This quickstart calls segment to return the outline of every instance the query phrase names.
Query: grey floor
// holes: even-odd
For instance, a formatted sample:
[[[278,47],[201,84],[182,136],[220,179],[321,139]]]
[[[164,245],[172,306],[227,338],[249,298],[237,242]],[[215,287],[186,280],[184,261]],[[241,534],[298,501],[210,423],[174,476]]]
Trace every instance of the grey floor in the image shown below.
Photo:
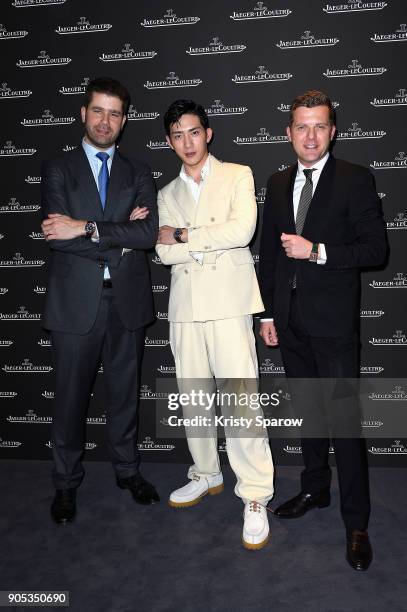
[[[49,516],[49,507],[53,494],[49,480],[50,464],[44,461],[0,461],[0,500],[0,590],[70,590],[70,610],[81,612],[138,612],[263,611],[284,612],[308,611],[339,612],[346,611],[393,612],[407,610],[407,539],[406,534],[407,484],[404,470],[400,468],[371,468],[371,487],[373,509],[370,531],[375,557],[370,571],[358,574],[348,566],[344,558],[344,532],[339,515],[337,482],[334,474],[332,506],[310,512],[300,520],[280,522],[270,514],[271,539],[267,547],[260,551],[246,551],[241,547],[242,504],[233,494],[234,478],[228,466],[224,470],[226,489],[221,495],[206,498],[194,508],[176,510],[168,507],[166,501],[170,490],[185,483],[186,465],[144,464],[143,473],[159,490],[163,502],[152,507],[143,507],[133,503],[129,493],[116,488],[109,463],[86,463],[87,474],[78,494],[78,516],[74,524],[64,527],[53,524]],[[276,495],[272,506],[297,493],[299,468],[279,467],[276,483]]]

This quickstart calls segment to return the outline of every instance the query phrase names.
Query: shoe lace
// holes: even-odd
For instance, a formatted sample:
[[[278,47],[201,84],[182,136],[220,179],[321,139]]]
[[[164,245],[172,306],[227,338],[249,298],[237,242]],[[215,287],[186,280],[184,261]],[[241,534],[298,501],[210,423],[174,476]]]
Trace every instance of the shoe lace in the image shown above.
[[[260,513],[263,506],[258,502],[256,501],[251,501],[249,504],[249,511],[252,512],[256,512]]]
[[[249,512],[255,512],[260,513],[262,508],[272,513],[273,513],[273,510],[267,506],[265,506],[261,504],[257,501],[252,501],[250,502],[249,503]]]

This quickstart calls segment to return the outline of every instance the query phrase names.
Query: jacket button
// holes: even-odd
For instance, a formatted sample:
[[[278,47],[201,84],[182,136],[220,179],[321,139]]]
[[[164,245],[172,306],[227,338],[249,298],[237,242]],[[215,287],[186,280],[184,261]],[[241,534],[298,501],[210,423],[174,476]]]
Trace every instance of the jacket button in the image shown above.
[[[186,227],[190,227],[191,224],[188,222],[186,222]]]
[[[215,220],[214,216],[213,218],[212,216],[210,219],[211,222],[214,222]]]
[[[186,268],[184,271],[185,274],[188,274],[188,270]]]
[[[208,245],[204,246],[205,251],[206,250],[210,249],[210,246],[206,246]]]

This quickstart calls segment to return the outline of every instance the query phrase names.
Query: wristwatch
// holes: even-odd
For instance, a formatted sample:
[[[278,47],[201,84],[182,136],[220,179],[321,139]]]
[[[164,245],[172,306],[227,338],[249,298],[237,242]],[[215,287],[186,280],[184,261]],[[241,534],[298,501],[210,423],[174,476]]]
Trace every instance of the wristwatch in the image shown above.
[[[183,243],[182,236],[183,228],[176,228],[173,234],[174,239],[179,243]]]
[[[85,225],[85,237],[87,238],[91,238],[96,229],[96,223],[93,221],[87,221]]]
[[[317,263],[319,251],[319,243],[313,243],[310,255],[308,260],[311,262]]]

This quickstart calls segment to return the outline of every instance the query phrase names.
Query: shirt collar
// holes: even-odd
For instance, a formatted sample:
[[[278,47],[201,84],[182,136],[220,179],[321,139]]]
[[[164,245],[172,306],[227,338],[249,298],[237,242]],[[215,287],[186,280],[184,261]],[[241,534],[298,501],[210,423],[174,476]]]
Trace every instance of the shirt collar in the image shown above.
[[[327,152],[323,158],[322,158],[313,165],[312,168],[313,169],[317,171],[321,172],[325,165],[327,161],[329,156],[329,152]],[[303,173],[304,169],[310,169],[306,167],[298,160],[298,166],[297,175],[298,175]]]
[[[101,150],[82,139],[82,145],[84,150],[86,154],[89,158],[95,157],[97,153],[101,151]],[[103,152],[106,152],[110,157],[110,159],[113,159],[116,147],[114,143],[109,149],[103,149]]]
[[[204,165],[201,170],[201,180],[204,181],[204,180],[209,173],[211,164],[210,160],[211,156],[209,153],[208,156],[206,160]],[[186,173],[185,169],[183,164],[181,167],[180,173],[179,175],[182,180],[187,181],[193,180],[191,176]]]

